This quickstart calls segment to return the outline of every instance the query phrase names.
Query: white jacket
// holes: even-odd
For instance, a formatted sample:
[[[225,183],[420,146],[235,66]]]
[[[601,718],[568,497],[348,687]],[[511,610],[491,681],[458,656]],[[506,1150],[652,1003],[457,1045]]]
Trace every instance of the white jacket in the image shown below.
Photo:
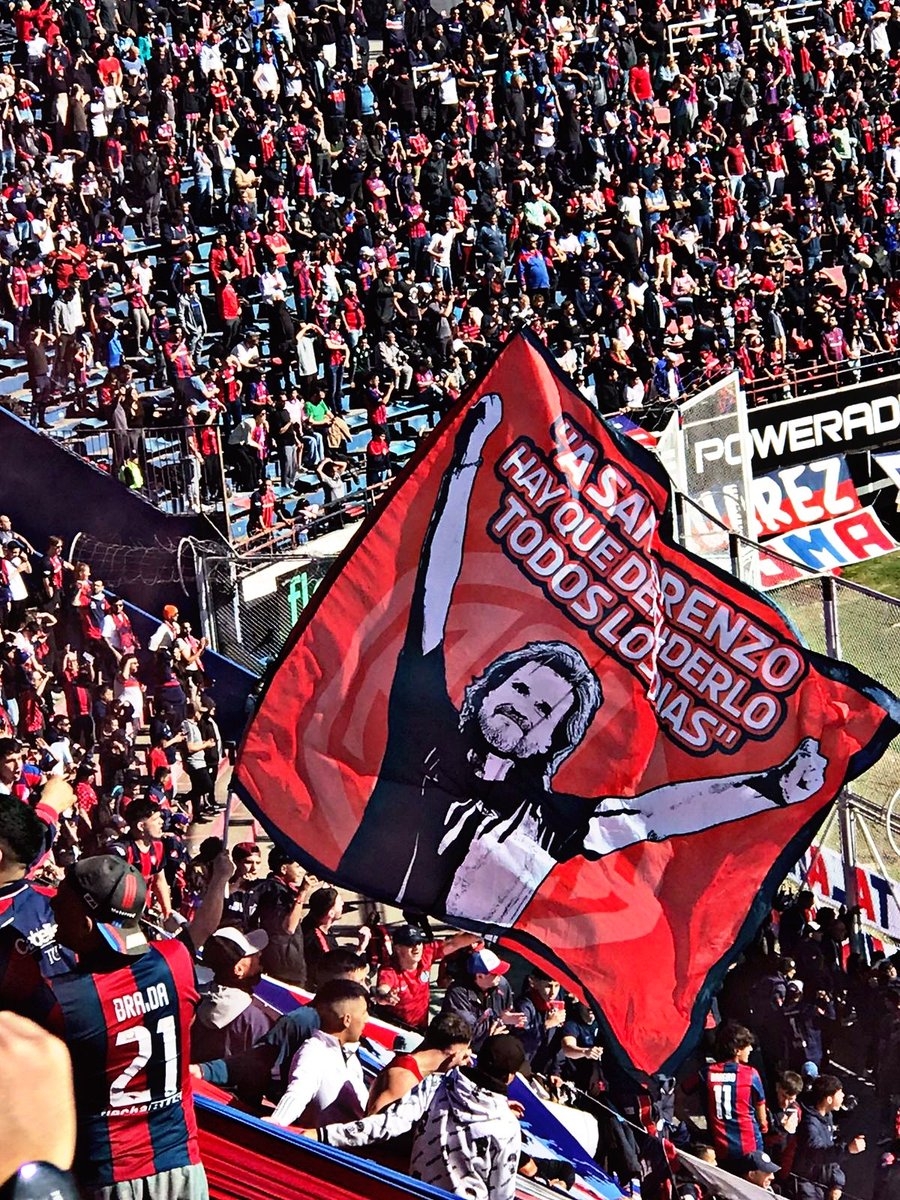
[[[364,1146],[415,1129],[410,1166],[411,1176],[469,1200],[514,1200],[522,1133],[504,1094],[479,1085],[476,1078],[456,1068],[446,1074],[432,1074],[395,1104],[375,1115],[344,1125],[332,1125],[318,1130],[319,1140],[340,1148]]]

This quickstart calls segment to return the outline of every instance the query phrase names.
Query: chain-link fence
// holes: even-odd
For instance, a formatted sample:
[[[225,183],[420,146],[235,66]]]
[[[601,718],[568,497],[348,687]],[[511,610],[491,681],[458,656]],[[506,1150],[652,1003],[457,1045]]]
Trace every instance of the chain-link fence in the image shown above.
[[[259,554],[251,557],[225,556],[220,553],[198,555],[197,576],[206,632],[214,649],[255,673],[262,673],[283,647],[291,631],[330,568],[337,554],[299,547],[279,554]]]

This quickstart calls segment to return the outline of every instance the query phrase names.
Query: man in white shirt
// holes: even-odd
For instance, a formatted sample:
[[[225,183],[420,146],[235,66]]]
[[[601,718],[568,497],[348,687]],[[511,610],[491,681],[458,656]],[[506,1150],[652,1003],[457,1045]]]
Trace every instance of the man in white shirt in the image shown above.
[[[61,714],[52,719],[45,736],[47,753],[53,760],[53,765],[48,768],[47,775],[65,777],[73,772],[75,764],[72,753],[70,736],[71,724],[67,716]]]
[[[282,0],[271,9],[271,17],[279,36],[284,43],[288,56],[292,56],[294,47],[293,32],[296,21],[296,17],[293,9],[287,0]]]
[[[221,51],[220,40],[218,33],[211,33],[208,40],[202,44],[199,57],[199,63],[202,74],[207,78],[212,72],[224,70]]]
[[[154,653],[161,649],[165,649],[172,646],[180,634],[179,611],[175,605],[164,605],[163,610],[163,620],[151,636],[148,646],[149,650]]]
[[[287,1126],[298,1121],[305,1127],[315,1128],[330,1123],[343,1123],[358,1119],[365,1113],[368,1095],[358,1054],[358,1044],[368,1018],[368,992],[362,985],[348,980],[334,980],[319,989],[313,1002],[319,1017],[320,1027],[301,1047],[293,1059],[287,1090],[269,1119],[274,1125]]]
[[[29,590],[22,576],[31,572],[31,566],[24,554],[22,546],[16,540],[9,540],[3,549],[3,556],[0,560],[0,583],[3,587],[8,612],[17,622],[24,619],[29,597]]]
[[[434,233],[427,248],[427,252],[431,259],[431,278],[441,283],[448,292],[452,289],[451,266],[451,253],[454,240],[463,227],[454,219],[447,217],[440,220],[438,224],[438,231]]]
[[[627,224],[638,228],[641,224],[641,200],[638,190],[638,184],[631,181],[627,186],[626,192],[619,198],[618,209]]]

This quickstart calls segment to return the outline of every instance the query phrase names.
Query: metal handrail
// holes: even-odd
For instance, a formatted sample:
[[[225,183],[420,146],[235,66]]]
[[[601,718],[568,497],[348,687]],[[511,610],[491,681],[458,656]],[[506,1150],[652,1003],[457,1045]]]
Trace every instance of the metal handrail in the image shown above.
[[[688,29],[700,29],[700,41],[719,36],[721,19],[717,14],[710,22],[704,22],[698,18],[669,23],[667,31],[670,53],[674,53],[675,48],[688,39],[679,32]],[[814,14],[806,0],[793,0],[793,2],[781,5],[781,11],[786,14],[785,19],[787,24],[801,26],[810,22]],[[758,36],[765,10],[760,4],[749,5],[750,11],[754,14],[753,27],[754,39]]]
[[[836,364],[820,362],[799,371],[787,366],[787,379],[790,389],[790,397],[784,395],[784,384],[777,381],[744,384],[745,390],[752,392],[757,405],[776,401],[773,397],[794,399],[799,396],[801,387],[806,391],[825,391],[856,380],[852,378],[858,370],[863,376],[883,365],[897,370],[898,355],[896,351],[887,350],[861,355],[857,366],[846,361]],[[682,404],[710,385],[710,381],[699,377],[702,368],[698,367],[682,378],[683,394],[677,403]]]
[[[76,426],[67,430],[53,429],[45,432],[60,446],[110,477],[119,479],[119,472],[129,458],[135,460],[142,476],[141,486],[131,488],[163,511],[179,513],[193,509],[200,512],[202,479],[188,444],[188,438],[197,432],[184,425],[172,426],[143,426],[120,431],[108,427]],[[217,427],[219,451],[210,478],[214,500],[211,505],[212,511],[224,509],[222,458],[222,431]]]
[[[322,506],[323,512],[306,523],[294,518],[280,520],[270,527],[253,534],[234,538],[232,544],[241,558],[263,555],[274,550],[282,551],[295,549],[333,531],[336,521],[343,525],[347,516],[355,520],[355,514],[351,511],[362,504],[365,513],[369,512],[390,486],[392,479],[354,491],[341,499]]]

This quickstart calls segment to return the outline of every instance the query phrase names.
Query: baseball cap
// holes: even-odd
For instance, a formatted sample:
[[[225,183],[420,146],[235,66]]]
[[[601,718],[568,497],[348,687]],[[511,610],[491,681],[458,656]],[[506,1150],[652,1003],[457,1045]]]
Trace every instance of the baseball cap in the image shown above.
[[[267,860],[269,870],[274,873],[279,871],[283,866],[297,861],[296,856],[283,850],[281,847],[273,846],[269,852]]]
[[[422,927],[407,923],[398,926],[391,934],[394,945],[410,946],[423,945],[431,940]]]
[[[754,1171],[777,1173],[780,1168],[769,1156],[764,1150],[757,1150],[744,1155],[741,1161],[741,1175]]]
[[[513,1035],[505,1033],[488,1037],[477,1054],[477,1068],[490,1078],[505,1085],[509,1076],[520,1071],[525,1063],[526,1056],[521,1042]]]
[[[509,970],[510,964],[500,958],[489,949],[483,949],[472,955],[469,961],[469,969],[471,974],[503,975]]]
[[[98,855],[79,860],[67,868],[65,879],[82,899],[98,930],[113,950],[121,954],[137,956],[147,951],[147,943],[139,924],[146,900],[146,884],[139,871],[117,855]]]
[[[222,967],[232,967],[242,959],[261,953],[269,944],[268,934],[262,929],[254,930],[246,934],[236,928],[226,927],[218,930],[207,940],[203,950],[204,965],[215,970]]]

